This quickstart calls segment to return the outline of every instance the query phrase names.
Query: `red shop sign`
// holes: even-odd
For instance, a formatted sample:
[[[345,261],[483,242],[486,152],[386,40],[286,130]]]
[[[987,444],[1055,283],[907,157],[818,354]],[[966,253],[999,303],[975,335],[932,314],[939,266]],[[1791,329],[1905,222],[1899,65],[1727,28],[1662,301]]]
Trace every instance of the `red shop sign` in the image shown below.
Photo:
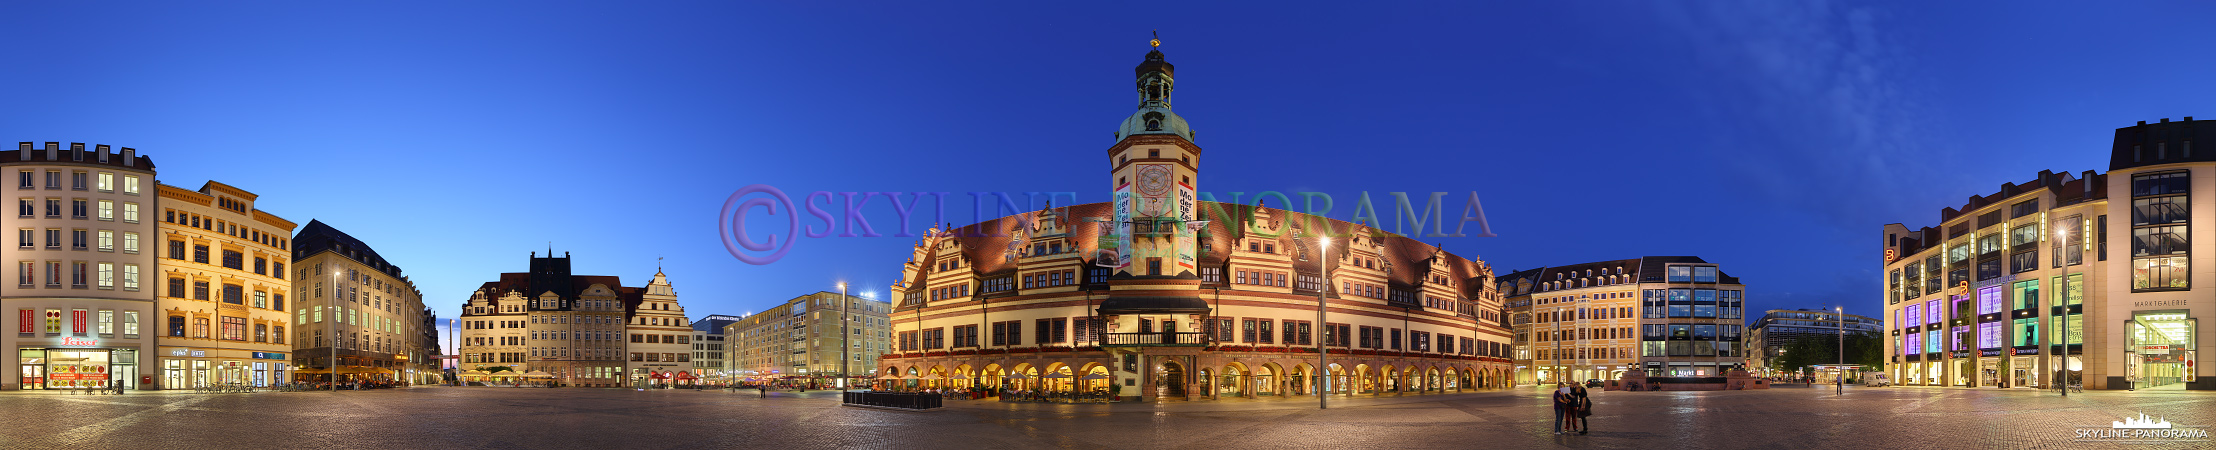
[[[84,333],[88,331],[87,323],[87,319],[88,310],[72,310],[72,322],[73,326],[72,331],[76,333]]]
[[[35,329],[35,317],[34,310],[30,309],[20,309],[19,333],[34,333]]]

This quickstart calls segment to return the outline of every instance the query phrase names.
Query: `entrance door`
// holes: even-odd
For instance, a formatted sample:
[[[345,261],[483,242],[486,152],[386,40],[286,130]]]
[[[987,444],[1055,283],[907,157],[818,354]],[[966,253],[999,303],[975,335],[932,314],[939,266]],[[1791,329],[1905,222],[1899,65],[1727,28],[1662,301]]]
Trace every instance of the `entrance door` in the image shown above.
[[[1169,397],[1182,398],[1186,395],[1184,382],[1185,374],[1181,365],[1174,361],[1164,361],[1158,368],[1156,381],[1157,393],[1157,398],[1165,398]]]

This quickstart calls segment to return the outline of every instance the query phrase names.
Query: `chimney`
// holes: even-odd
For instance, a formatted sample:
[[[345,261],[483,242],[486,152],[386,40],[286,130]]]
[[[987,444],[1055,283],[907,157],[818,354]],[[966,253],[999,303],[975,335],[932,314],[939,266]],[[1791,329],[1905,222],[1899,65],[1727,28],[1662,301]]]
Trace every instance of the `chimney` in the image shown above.
[[[2139,121],[2138,120],[2137,125],[2141,126],[2146,125],[2146,122],[2144,121]]]
[[[2159,120],[2162,123],[2168,123],[2170,120],[2167,118],[2163,118]]]

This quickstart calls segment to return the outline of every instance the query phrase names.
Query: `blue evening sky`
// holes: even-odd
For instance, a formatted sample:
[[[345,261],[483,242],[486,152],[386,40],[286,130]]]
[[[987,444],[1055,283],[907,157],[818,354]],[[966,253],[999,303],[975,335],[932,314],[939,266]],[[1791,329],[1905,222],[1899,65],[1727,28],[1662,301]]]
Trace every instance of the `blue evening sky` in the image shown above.
[[[935,5],[853,2],[542,2],[445,4],[15,2],[1,7],[0,141],[60,141],[135,147],[159,163],[162,182],[192,188],[215,179],[261,194],[260,208],[301,223],[318,218],[368,242],[413,278],[443,317],[453,315],[475,285],[525,268],[529,252],[570,252],[579,274],[613,275],[642,286],[662,262],[691,315],[748,313],[847,280],[880,295],[898,274],[913,237],[803,239],[774,265],[742,264],[719,243],[718,211],[737,187],[767,183],[799,198],[812,191],[949,191],[946,222],[971,223],[968,191],[1076,191],[1080,202],[1107,201],[1110,134],[1135,105],[1131,74],[1155,29],[1178,76],[1176,111],[1190,119],[1206,152],[1198,187],[1207,192],[1320,191],[1336,197],[1335,218],[1348,219],[1357,193],[1447,191],[1450,217],[1474,190],[1499,237],[1427,238],[1506,270],[1652,255],[1701,255],[1746,280],[1754,309],[1845,306],[1862,315],[1879,312],[1880,225],[1931,226],[1939,210],[2047,170],[2103,169],[2113,128],[2196,114],[2216,119],[2206,2],[1817,2],[1750,0],[1681,2],[1532,2],[1520,5],[1181,2],[1080,5],[1065,2]],[[881,196],[865,207],[876,231],[892,235],[898,222]],[[756,215],[753,233],[784,233],[782,218]]]

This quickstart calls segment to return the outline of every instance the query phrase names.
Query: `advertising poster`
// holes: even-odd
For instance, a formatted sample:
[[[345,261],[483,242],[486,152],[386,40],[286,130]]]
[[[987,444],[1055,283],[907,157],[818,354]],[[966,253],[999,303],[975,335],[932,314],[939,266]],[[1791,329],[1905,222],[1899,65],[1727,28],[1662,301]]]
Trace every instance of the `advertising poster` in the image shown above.
[[[1190,184],[1180,182],[1178,186],[1177,199],[1174,207],[1180,226],[1178,238],[1175,252],[1179,267],[1183,270],[1197,272],[1197,264],[1195,239],[1200,230],[1206,224],[1195,221],[1197,204],[1196,191]]]
[[[1119,272],[1126,271],[1131,261],[1131,233],[1132,209],[1134,200],[1129,183],[1117,187],[1113,193],[1114,205],[1114,237],[1104,236],[1100,245],[1106,247],[1113,245],[1113,249],[1105,248],[1103,250],[1111,250],[1116,260],[1113,265]]]

